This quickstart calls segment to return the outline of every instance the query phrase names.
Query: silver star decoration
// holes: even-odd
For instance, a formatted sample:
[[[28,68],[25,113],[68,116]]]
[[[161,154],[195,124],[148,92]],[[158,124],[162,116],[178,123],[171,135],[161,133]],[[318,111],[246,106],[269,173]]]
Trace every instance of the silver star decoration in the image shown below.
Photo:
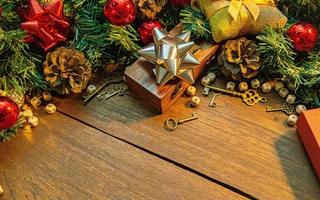
[[[194,55],[191,51],[192,47],[194,47],[194,42],[190,41],[191,36],[191,32],[184,32],[177,36],[173,36],[168,33],[154,27],[153,32],[154,43],[150,44],[143,48],[139,51],[140,55],[155,65],[154,72],[156,76],[156,80],[157,84],[165,85],[169,81],[177,77],[191,84],[195,82],[194,78],[193,69],[197,67],[200,63],[198,59]]]

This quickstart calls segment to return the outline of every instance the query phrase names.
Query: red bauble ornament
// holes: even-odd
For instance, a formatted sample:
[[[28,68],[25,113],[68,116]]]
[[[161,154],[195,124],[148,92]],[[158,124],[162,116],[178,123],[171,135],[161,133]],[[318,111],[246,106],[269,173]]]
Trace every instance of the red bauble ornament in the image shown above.
[[[162,25],[159,21],[147,21],[143,23],[142,23],[138,29],[138,30],[141,40],[144,44],[148,44],[153,42],[153,34],[152,32],[155,27],[159,29],[163,26]]]
[[[112,24],[122,26],[122,25],[126,25],[131,23],[135,20],[136,16],[136,10],[134,2],[131,0],[108,0],[105,5],[104,8],[104,14],[106,17]]]
[[[11,99],[9,97],[1,96],[0,97],[0,130],[5,129],[7,129],[11,127],[17,123],[19,116],[19,108],[17,104]]]
[[[169,4],[175,7],[184,7],[182,6],[190,5],[191,4],[191,0],[169,0]]]
[[[2,14],[3,10],[2,6],[0,6],[0,17],[2,17]]]
[[[66,41],[67,33],[68,35],[70,25],[66,19],[63,14],[63,4],[62,0],[55,0],[51,3],[45,6],[41,6],[37,0],[28,0],[28,9],[20,9],[19,12],[22,17],[26,22],[22,23],[21,26],[29,35],[25,38],[25,42],[30,43],[34,43],[42,47],[46,51],[47,51],[55,46],[60,42]]]
[[[312,50],[316,45],[318,41],[318,29],[314,26],[312,24],[299,22],[293,25],[289,28],[287,33],[289,37],[292,41],[294,48],[297,52],[308,52]]]

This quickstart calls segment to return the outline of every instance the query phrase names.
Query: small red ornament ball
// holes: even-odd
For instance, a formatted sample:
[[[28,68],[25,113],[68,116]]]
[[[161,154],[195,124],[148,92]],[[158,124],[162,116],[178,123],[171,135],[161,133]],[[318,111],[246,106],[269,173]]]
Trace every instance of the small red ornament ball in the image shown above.
[[[292,42],[294,49],[298,52],[308,52],[312,50],[316,45],[318,41],[318,29],[314,26],[312,24],[300,22],[293,25],[289,28],[287,33]]]
[[[7,129],[11,127],[17,123],[19,116],[19,108],[17,104],[11,99],[9,97],[1,96],[0,97],[0,130],[5,129]]]
[[[144,44],[148,44],[153,42],[153,29],[155,28],[159,28],[159,30],[162,26],[162,24],[158,21],[147,21],[143,23],[142,23],[138,29],[138,30],[141,40]]]
[[[105,5],[104,8],[104,14],[106,17],[112,24],[122,26],[122,25],[126,25],[131,23],[135,20],[136,16],[136,10],[134,2],[131,0],[108,0]]]
[[[184,7],[182,6],[190,5],[191,4],[191,0],[169,0],[169,4],[175,7]]]

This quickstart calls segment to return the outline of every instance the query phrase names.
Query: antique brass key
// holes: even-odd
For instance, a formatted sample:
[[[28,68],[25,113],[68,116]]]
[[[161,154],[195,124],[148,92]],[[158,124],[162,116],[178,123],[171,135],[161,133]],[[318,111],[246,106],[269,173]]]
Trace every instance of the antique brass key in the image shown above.
[[[177,120],[173,119],[169,119],[165,121],[164,126],[166,130],[171,131],[175,130],[178,126],[179,125],[189,121],[195,120],[199,118],[198,114],[194,112],[193,114],[192,112],[192,117],[184,118],[186,119]]]
[[[234,91],[231,91],[216,87],[212,86],[206,86],[206,88],[208,88],[216,92],[218,92],[229,95],[237,97],[241,97],[244,103],[245,103],[250,106],[254,105],[260,102],[264,103],[268,101],[267,100],[265,97],[261,97],[256,91],[251,89],[242,93]]]
[[[212,92],[212,96],[209,102],[209,107],[215,108],[216,106],[216,105],[215,101],[216,97],[220,95],[220,93],[218,93]]]
[[[288,103],[283,103],[280,108],[274,108],[270,106],[267,106],[266,108],[266,112],[274,112],[281,111],[289,115],[294,114],[295,111],[295,107],[287,104]]]

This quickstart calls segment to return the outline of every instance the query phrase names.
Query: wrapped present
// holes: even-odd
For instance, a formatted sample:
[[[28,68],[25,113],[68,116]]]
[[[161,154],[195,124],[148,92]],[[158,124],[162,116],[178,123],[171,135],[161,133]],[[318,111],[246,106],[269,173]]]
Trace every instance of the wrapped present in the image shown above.
[[[302,113],[298,120],[297,125],[297,129],[300,137],[303,143],[315,170],[318,176],[318,177],[320,181],[320,128],[319,124],[320,114],[320,109],[312,109],[314,110],[309,110]]]
[[[139,97],[144,100],[144,102],[151,105],[154,109],[160,113],[162,113],[169,109],[184,93],[190,85],[187,81],[177,78],[168,82],[165,84],[158,84],[155,72],[153,70],[157,67],[151,63],[144,58],[141,57],[134,63],[130,66],[126,68],[125,75],[125,79],[130,91],[135,94]],[[193,68],[193,77],[195,81],[198,78],[205,68],[206,64],[213,58],[219,46],[207,42],[203,42],[199,44],[200,49],[195,54],[195,56],[200,63],[197,67]],[[182,30],[181,23],[169,32],[173,35],[178,35]]]
[[[209,21],[213,38],[215,42],[220,42],[224,40],[231,39],[250,34],[257,34],[261,33],[265,26],[270,26],[274,28],[280,27],[284,27],[287,21],[287,19],[277,8],[273,0],[197,0],[198,5]]]

